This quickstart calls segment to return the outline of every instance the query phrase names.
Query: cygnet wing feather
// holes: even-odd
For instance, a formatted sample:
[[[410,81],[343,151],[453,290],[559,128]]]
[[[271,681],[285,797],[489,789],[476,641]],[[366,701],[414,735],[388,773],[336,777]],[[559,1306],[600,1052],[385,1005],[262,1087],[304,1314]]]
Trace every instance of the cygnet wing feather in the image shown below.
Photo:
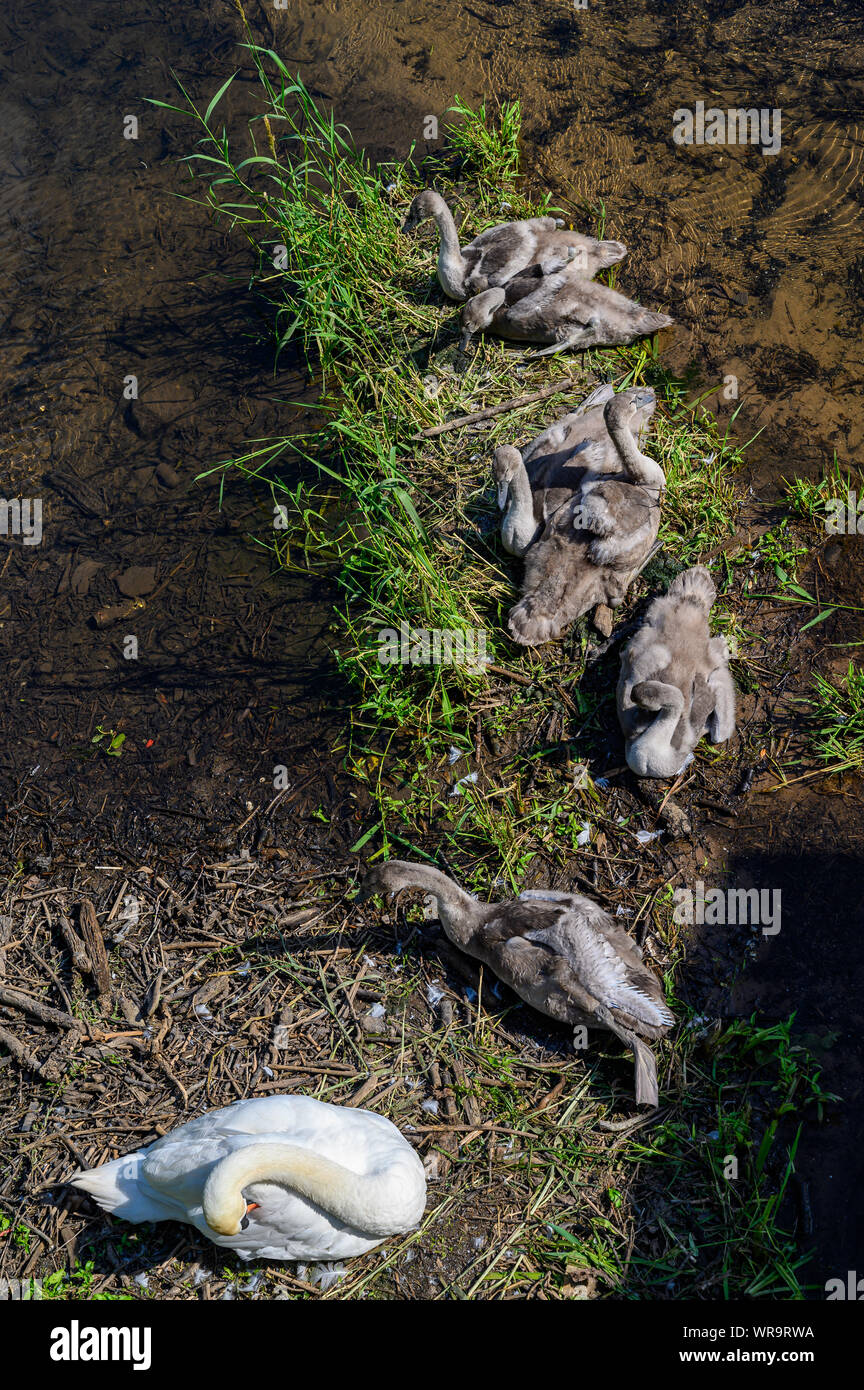
[[[562,911],[552,922],[526,932],[528,939],[545,945],[555,951],[577,975],[582,986],[607,1008],[618,1010],[652,1028],[663,1027],[674,1022],[671,1013],[648,994],[610,942],[581,911]]]

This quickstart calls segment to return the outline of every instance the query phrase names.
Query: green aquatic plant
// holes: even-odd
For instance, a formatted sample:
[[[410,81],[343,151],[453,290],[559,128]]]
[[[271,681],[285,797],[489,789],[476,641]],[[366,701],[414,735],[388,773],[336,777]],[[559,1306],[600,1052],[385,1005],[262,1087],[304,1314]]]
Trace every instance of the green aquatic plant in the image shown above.
[[[813,696],[802,702],[808,707],[809,740],[811,748],[820,762],[831,765],[834,770],[864,767],[864,670],[850,661],[846,673],[836,686],[817,673],[813,676],[812,684]]]
[[[459,121],[447,124],[445,130],[449,145],[459,161],[459,171],[463,177],[470,176],[485,183],[510,182],[519,175],[519,140],[522,119],[521,106],[518,100],[501,105],[494,121],[487,113],[485,100],[473,109],[457,95],[449,109],[459,117]]]
[[[765,533],[758,542],[757,553],[764,562],[772,567],[778,580],[785,585],[795,580],[798,562],[801,557],[807,554],[807,547],[801,544],[789,533],[789,518],[784,518],[778,525]]]
[[[859,471],[844,467],[840,463],[835,452],[831,464],[824,469],[821,477],[815,480],[799,477],[782,480],[785,495],[793,511],[812,525],[830,533],[832,517],[836,511],[838,502],[843,515],[843,527],[834,526],[834,530],[846,529],[846,512],[850,495],[854,496],[857,505],[864,496],[864,475]]]

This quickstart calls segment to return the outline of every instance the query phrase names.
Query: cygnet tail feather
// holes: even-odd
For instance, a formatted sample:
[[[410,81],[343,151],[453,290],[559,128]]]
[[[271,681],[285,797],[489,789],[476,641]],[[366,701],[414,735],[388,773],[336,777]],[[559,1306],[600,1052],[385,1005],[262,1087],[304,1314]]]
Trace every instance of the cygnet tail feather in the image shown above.
[[[635,1065],[635,1095],[637,1104],[654,1107],[658,1106],[659,1096],[656,1063],[651,1047],[636,1035],[632,1035],[630,1042],[634,1055]]]
[[[646,336],[650,336],[659,331],[674,324],[675,320],[669,316],[655,311],[644,310],[637,322],[638,334]]]
[[[692,603],[701,608],[705,615],[709,614],[716,598],[716,589],[709,571],[703,566],[696,566],[678,575],[672,582],[668,591],[669,597],[675,597]]]

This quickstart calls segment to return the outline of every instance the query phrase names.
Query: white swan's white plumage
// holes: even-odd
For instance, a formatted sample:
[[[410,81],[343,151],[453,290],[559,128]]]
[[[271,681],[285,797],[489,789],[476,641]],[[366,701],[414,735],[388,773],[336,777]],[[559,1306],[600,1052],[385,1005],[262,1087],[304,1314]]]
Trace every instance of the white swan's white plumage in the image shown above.
[[[339,1260],[366,1253],[388,1237],[416,1227],[425,1208],[426,1186],[422,1161],[399,1131],[387,1118],[369,1111],[328,1104],[306,1097],[290,1095],[244,1100],[200,1116],[144,1149],[72,1177],[71,1184],[89,1193],[103,1209],[132,1222],[174,1219],[194,1226],[217,1245],[233,1249],[242,1259]]]

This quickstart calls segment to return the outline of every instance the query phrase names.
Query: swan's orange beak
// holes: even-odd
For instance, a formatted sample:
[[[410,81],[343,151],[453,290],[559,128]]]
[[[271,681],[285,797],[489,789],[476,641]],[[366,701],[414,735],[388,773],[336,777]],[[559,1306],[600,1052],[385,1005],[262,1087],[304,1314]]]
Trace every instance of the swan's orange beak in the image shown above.
[[[247,1203],[246,1210],[247,1216],[249,1212],[260,1208],[260,1204],[254,1203]]]

